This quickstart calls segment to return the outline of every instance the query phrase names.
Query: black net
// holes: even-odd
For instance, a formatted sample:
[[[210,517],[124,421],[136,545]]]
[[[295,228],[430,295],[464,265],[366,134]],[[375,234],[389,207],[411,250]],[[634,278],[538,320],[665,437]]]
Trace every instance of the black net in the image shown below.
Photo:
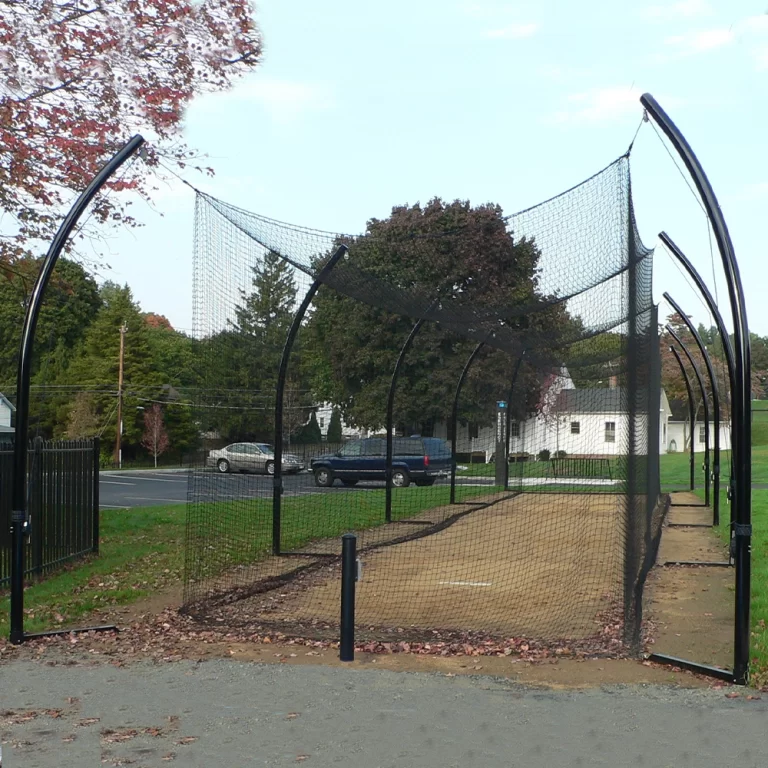
[[[657,329],[651,291],[652,254],[639,243],[632,211],[628,158],[624,156],[586,182],[538,206],[508,217],[497,206],[434,202],[395,209],[387,220],[371,220],[362,236],[340,235],[283,224],[198,194],[196,209],[195,318],[202,383],[194,410],[206,447],[206,461],[190,474],[184,608],[201,619],[308,637],[338,636],[341,534],[355,532],[364,574],[357,588],[357,631],[363,639],[527,638],[610,652],[638,644],[643,586],[656,552],[662,521],[658,469],[660,391]]]

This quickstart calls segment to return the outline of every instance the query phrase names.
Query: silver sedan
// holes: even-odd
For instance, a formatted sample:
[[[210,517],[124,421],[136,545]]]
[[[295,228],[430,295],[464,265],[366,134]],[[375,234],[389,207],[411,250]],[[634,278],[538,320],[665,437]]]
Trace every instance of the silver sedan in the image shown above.
[[[216,468],[219,472],[224,473],[240,471],[245,472],[259,472],[273,475],[275,470],[274,451],[272,446],[262,443],[234,443],[223,448],[210,451],[206,461],[207,466]],[[296,473],[305,468],[299,457],[291,454],[284,454],[282,458],[282,472],[287,473]]]

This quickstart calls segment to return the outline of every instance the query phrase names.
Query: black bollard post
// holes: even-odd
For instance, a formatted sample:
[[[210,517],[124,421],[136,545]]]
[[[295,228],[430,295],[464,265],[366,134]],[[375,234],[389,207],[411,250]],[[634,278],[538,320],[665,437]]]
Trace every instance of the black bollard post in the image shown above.
[[[342,535],[341,610],[340,641],[340,661],[354,661],[355,591],[355,584],[357,577],[356,536],[350,533]]]

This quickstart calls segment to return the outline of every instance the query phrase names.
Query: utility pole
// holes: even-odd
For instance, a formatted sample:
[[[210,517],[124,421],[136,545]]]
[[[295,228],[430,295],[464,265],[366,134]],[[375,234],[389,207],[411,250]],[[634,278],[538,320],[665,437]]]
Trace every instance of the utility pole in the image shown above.
[[[117,427],[114,457],[113,461],[120,468],[122,464],[121,459],[121,440],[123,428],[123,389],[124,367],[124,342],[127,326],[123,323],[120,328],[119,376],[118,381]]]

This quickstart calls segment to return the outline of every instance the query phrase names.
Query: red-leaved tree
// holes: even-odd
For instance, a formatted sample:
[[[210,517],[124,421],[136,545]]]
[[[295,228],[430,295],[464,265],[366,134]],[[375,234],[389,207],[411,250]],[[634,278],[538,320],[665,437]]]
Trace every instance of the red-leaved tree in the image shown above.
[[[168,435],[165,429],[162,410],[160,405],[156,403],[150,408],[145,410],[144,415],[144,429],[141,444],[154,458],[154,465],[157,469],[157,458],[168,449],[170,443]]]
[[[48,241],[61,220],[63,203],[86,185],[104,162],[137,130],[152,142],[145,160],[156,168],[161,156],[183,167],[197,156],[178,137],[185,108],[196,94],[227,89],[236,78],[260,63],[262,45],[249,0],[0,0],[0,211],[5,214],[0,232],[0,263],[8,263],[23,255],[36,239]],[[102,195],[94,205],[94,223],[136,224],[116,195]],[[153,186],[140,162],[110,182],[111,190],[133,189],[149,200]]]

